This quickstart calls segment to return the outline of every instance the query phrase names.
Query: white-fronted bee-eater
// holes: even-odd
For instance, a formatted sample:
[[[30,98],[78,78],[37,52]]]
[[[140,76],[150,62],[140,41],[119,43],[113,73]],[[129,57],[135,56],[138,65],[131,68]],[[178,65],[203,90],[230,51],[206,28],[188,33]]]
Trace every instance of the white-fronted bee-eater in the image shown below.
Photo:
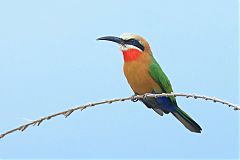
[[[121,50],[123,54],[124,62],[124,73],[128,82],[134,93],[138,95],[142,95],[148,93],[169,93],[173,92],[172,87],[169,80],[153,56],[152,52],[148,43],[145,39],[138,35],[132,34],[124,34],[119,37],[111,36],[107,36],[96,39],[101,40],[111,41],[119,44]],[[171,113],[177,119],[188,129],[193,132],[200,133],[202,129],[189,115],[179,108],[174,96],[169,97],[164,97],[152,98],[146,97],[141,100],[147,107],[152,109],[160,115]]]

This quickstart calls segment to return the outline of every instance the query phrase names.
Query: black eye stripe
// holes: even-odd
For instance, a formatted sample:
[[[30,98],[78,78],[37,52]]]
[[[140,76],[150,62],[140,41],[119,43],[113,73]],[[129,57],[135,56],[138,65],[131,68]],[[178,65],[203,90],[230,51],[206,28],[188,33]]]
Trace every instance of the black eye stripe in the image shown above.
[[[138,40],[134,39],[127,39],[129,40],[125,40],[125,44],[131,45],[135,46],[143,51],[144,51],[144,46],[141,44],[140,44]]]

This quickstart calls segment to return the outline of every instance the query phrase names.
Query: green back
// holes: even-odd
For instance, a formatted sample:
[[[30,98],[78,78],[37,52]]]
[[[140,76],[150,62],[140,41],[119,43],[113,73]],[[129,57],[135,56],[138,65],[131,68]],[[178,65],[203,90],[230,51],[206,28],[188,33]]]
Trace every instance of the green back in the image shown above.
[[[149,72],[151,76],[159,85],[163,92],[164,93],[169,93],[173,92],[172,87],[169,80],[163,71],[160,66],[154,58],[153,56],[152,58],[152,62],[149,67]],[[171,96],[172,97],[169,97],[173,104],[177,105],[175,97]]]

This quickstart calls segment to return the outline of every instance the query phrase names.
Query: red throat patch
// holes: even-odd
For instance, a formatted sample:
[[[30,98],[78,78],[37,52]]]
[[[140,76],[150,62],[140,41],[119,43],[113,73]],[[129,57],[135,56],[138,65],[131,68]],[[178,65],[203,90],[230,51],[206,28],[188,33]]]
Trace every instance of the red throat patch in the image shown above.
[[[129,50],[122,51],[124,57],[124,61],[127,62],[136,60],[142,53],[140,53],[142,52],[137,49],[127,49]]]

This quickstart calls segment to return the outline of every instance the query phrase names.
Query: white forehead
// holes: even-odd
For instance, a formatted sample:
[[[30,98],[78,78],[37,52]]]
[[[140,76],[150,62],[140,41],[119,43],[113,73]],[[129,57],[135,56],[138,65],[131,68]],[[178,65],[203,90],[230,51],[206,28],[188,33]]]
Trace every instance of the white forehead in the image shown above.
[[[132,39],[130,38],[135,38],[137,36],[135,34],[129,33],[124,33],[119,37],[125,40]]]

